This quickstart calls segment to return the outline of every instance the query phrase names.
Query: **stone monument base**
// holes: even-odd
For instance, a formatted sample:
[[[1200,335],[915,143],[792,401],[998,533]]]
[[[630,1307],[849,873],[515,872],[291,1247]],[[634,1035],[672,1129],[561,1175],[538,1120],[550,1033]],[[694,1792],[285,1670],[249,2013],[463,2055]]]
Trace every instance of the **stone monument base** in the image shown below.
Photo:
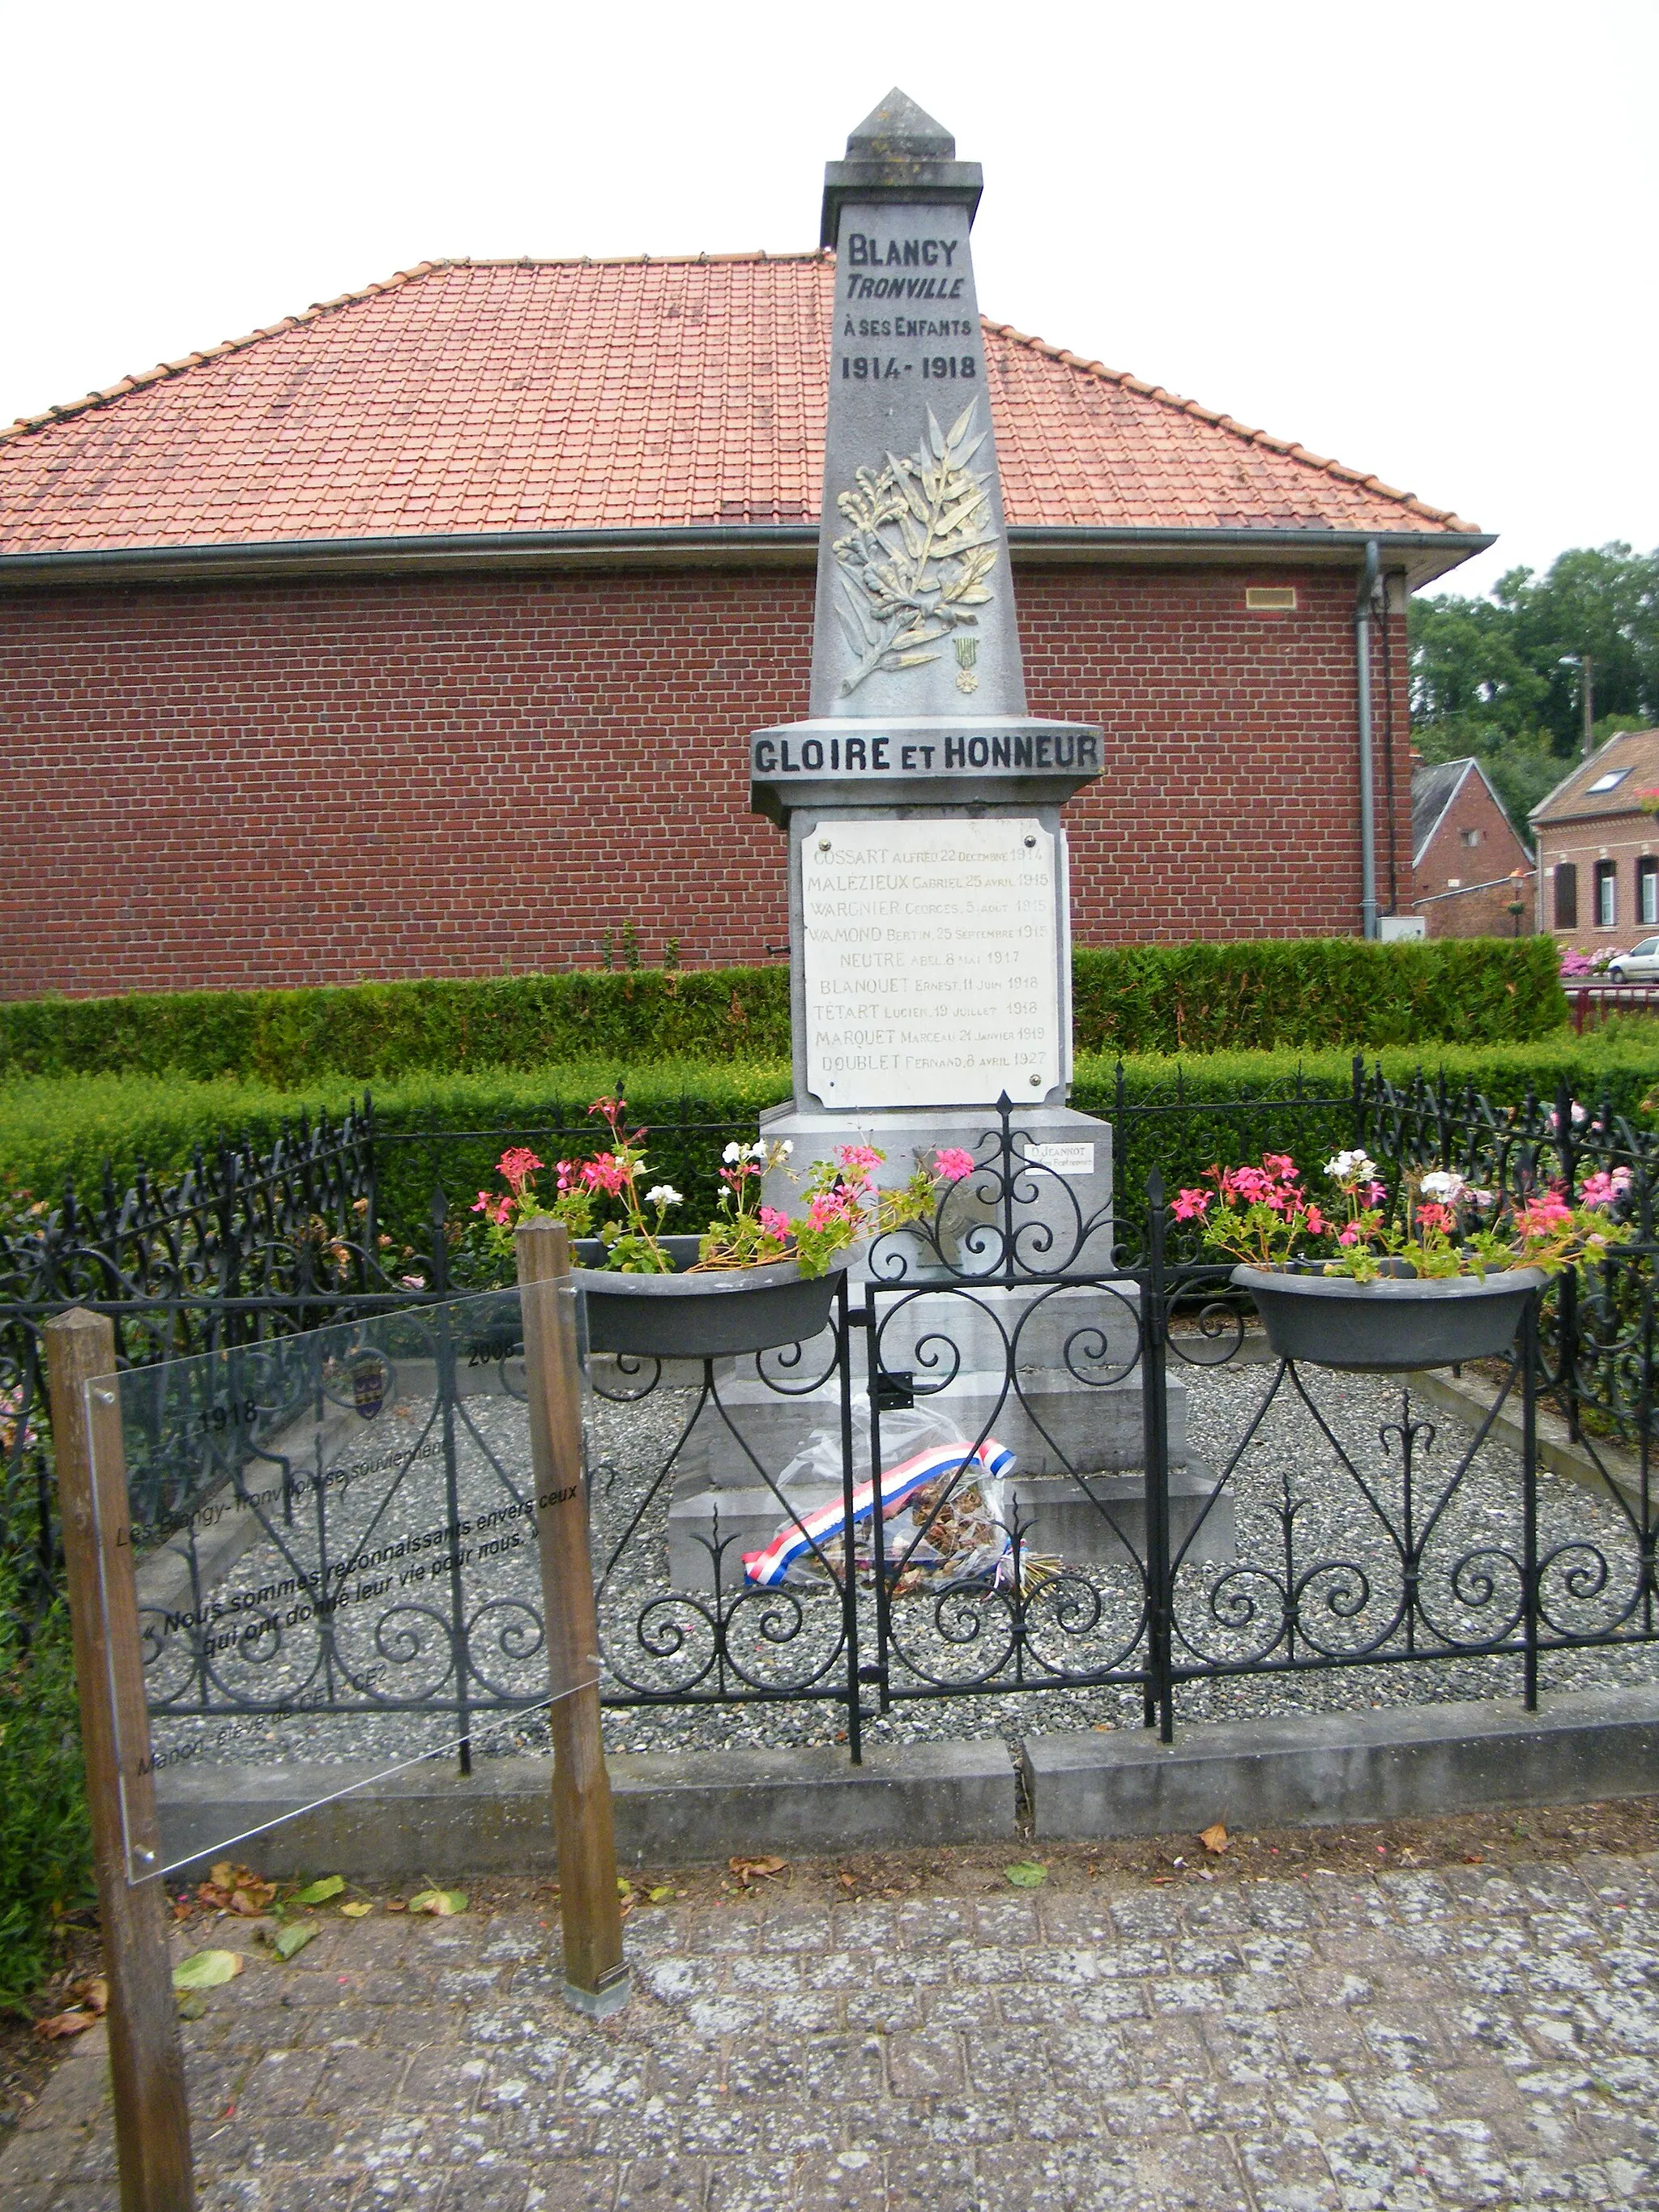
[[[1017,1176],[1015,1220],[1019,1273],[1109,1273],[1112,1265],[1112,1130],[1109,1123],[1066,1105],[1022,1106],[1015,1100],[1017,1152],[1034,1162],[1030,1173]],[[763,1200],[787,1212],[799,1212],[800,1182],[814,1162],[832,1158],[837,1146],[871,1144],[885,1156],[878,1180],[887,1187],[903,1183],[919,1165],[931,1169],[940,1146],[964,1149],[994,1172],[1001,1164],[994,1143],[1000,1127],[995,1107],[879,1109],[852,1113],[785,1105],[762,1112],[759,1127],[766,1139],[793,1145],[789,1168],[768,1176]],[[946,1261],[969,1275],[1001,1267],[1003,1255],[995,1240],[971,1237],[974,1224],[997,1225],[1000,1209],[975,1197],[975,1182],[994,1181],[994,1175],[974,1179],[951,1194],[944,1209]],[[854,1276],[890,1273],[866,1245],[853,1263]]]

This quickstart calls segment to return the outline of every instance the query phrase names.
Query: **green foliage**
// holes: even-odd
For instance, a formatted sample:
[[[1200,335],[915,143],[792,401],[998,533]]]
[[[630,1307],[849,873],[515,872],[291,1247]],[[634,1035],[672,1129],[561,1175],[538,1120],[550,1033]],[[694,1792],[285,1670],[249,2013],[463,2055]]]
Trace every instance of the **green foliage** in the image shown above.
[[[1353,1044],[1370,1046],[1522,1039],[1541,1036],[1562,1024],[1566,1012],[1553,946],[1547,939],[1443,940],[1384,945],[1340,939],[1135,946],[1078,951],[1073,963],[1073,1032],[1078,1053],[1170,1053]]]
[[[602,1126],[586,1114],[590,1102],[625,1076],[632,1122],[654,1130],[646,1146],[653,1176],[672,1182],[687,1197],[678,1223],[698,1230],[714,1210],[719,1151],[729,1135],[753,1136],[760,1111],[790,1097],[787,1066],[729,1062],[647,1065],[629,1072],[600,1063],[411,1076],[374,1093],[382,1223],[410,1243],[425,1243],[434,1185],[464,1210],[479,1188],[499,1188],[494,1169],[505,1144],[531,1144],[544,1160],[599,1150]],[[340,1113],[362,1091],[344,1078],[325,1078],[299,1091],[145,1077],[27,1080],[0,1087],[0,1158],[23,1184],[55,1197],[66,1177],[94,1194],[107,1156],[118,1188],[129,1182],[140,1157],[164,1181],[185,1169],[197,1146],[244,1133],[261,1150],[301,1111]],[[1305,1121],[1335,1149],[1351,1140],[1346,1109],[1310,1109],[1298,1100],[1348,1097],[1352,1057],[1345,1048],[1125,1056],[1122,1094],[1131,1121],[1120,1142],[1120,1181],[1134,1182],[1159,1158],[1166,1177],[1190,1181],[1210,1160],[1256,1158],[1265,1147],[1326,1140],[1294,1133]],[[1633,1116],[1659,1076],[1659,1024],[1629,1017],[1578,1039],[1569,1030],[1480,1047],[1455,1044],[1389,1047],[1375,1055],[1391,1076],[1407,1079],[1419,1066],[1459,1086],[1472,1083],[1497,1105],[1519,1103],[1530,1085],[1546,1097],[1565,1079],[1580,1097]],[[1073,1085],[1075,1104],[1111,1119],[1118,1103],[1115,1056],[1081,1054]],[[1211,1123],[1192,1110],[1208,1103],[1230,1110]]]
[[[106,1160],[118,1189],[129,1183],[141,1162],[161,1180],[173,1180],[190,1165],[196,1147],[244,1139],[262,1152],[301,1114],[337,1115],[363,1097],[365,1085],[348,1076],[323,1074],[289,1091],[225,1079],[200,1082],[164,1075],[32,1078],[0,1085],[0,1164],[33,1194],[55,1200],[68,1179],[88,1197],[98,1194]],[[625,1080],[634,1118],[654,1121],[748,1120],[790,1094],[789,1070],[776,1064],[665,1062],[630,1074],[625,1066],[592,1061],[543,1067],[414,1074],[372,1091],[377,1127],[409,1137],[443,1132],[447,1163],[462,1162],[459,1178],[489,1182],[506,1131],[514,1141],[531,1141],[560,1127],[585,1135],[599,1128],[586,1112],[593,1099]],[[383,1174],[407,1186],[422,1210],[432,1189],[434,1147],[410,1143],[391,1146],[382,1162]]]
[[[1288,1151],[1303,1165],[1321,1162],[1356,1140],[1352,1105],[1352,1055],[1339,1049],[1310,1054],[1232,1053],[1175,1058],[1145,1056],[1123,1063],[1122,1117],[1117,1121],[1115,1161],[1118,1215],[1127,1236],[1136,1237],[1145,1212],[1140,1193],[1154,1165],[1169,1189],[1196,1185],[1206,1166],[1257,1161],[1267,1149]],[[1379,1066],[1394,1082],[1406,1084],[1420,1070],[1431,1080],[1443,1075],[1454,1098],[1470,1085],[1495,1108],[1521,1105],[1531,1091],[1547,1101],[1562,1082],[1587,1105],[1607,1103],[1634,1121],[1659,1075],[1659,1023],[1632,1022],[1578,1039],[1568,1030],[1539,1040],[1476,1048],[1392,1048],[1366,1056],[1366,1069]],[[1108,1059],[1079,1060],[1073,1086],[1073,1104],[1114,1120],[1118,1102],[1117,1066]]]
[[[617,1065],[685,1059],[761,1061],[788,1057],[788,973],[782,966],[690,972],[629,967],[619,972],[378,984],[299,990],[133,994],[107,999],[17,1002],[0,1007],[0,1070],[16,1074],[119,1073],[177,1074],[206,1081],[226,1076],[295,1090],[325,1073],[379,1084],[427,1069],[526,1068],[599,1057]]]
[[[1561,553],[1545,576],[1519,567],[1501,576],[1490,599],[1443,594],[1413,599],[1409,614],[1413,735],[1427,759],[1438,761],[1474,754],[1483,761],[1522,835],[1527,834],[1525,814],[1569,769],[1583,746],[1583,655],[1592,658],[1595,737],[1599,742],[1620,729],[1659,724],[1659,551],[1637,556],[1627,544],[1613,543],[1599,549],[1577,548]]]
[[[139,994],[99,1000],[25,1001],[0,1006],[0,1077],[151,1076],[247,1085],[247,1111],[262,1111],[255,1091],[343,1097],[349,1085],[385,1086],[439,1070],[459,1073],[607,1063],[600,1088],[609,1087],[619,1069],[684,1060],[759,1067],[789,1059],[788,974],[781,967],[685,972],[629,967],[617,973],[362,985],[318,990]],[[1073,960],[1078,1049],[1156,1050],[1516,1036],[1541,1033],[1564,1018],[1547,946],[1488,940],[1383,946],[1347,939],[1129,946],[1078,952]]]
[[[25,1610],[10,1562],[0,1555],[0,2007],[18,2008],[41,1984],[52,1962],[52,1929],[60,1914],[88,1905],[92,1898],[90,1833],[85,1799],[68,1620],[61,1601],[45,1616],[26,1649],[20,1632]]]

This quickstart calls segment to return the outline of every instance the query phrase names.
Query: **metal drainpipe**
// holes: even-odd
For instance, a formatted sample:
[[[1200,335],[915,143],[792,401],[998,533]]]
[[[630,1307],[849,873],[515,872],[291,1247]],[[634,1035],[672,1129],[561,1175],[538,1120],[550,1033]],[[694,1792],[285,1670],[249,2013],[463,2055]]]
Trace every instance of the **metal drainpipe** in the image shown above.
[[[1375,832],[1375,801],[1370,671],[1370,628],[1372,596],[1379,579],[1380,560],[1377,541],[1370,538],[1365,544],[1364,567],[1354,616],[1358,691],[1359,808],[1362,873],[1362,935],[1368,940],[1378,936]]]

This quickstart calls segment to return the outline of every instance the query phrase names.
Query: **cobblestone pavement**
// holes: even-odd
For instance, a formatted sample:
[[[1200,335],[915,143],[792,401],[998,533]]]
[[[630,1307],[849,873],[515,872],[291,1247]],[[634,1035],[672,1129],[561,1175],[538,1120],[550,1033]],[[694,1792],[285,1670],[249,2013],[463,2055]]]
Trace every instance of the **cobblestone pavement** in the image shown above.
[[[450,2212],[1105,2212],[1129,2207],[1303,2212],[1532,2205],[1659,2207],[1659,1854],[1650,1858],[1279,1880],[805,1905],[787,1894],[637,1911],[628,1923],[638,1992],[625,2014],[595,2026],[564,2008],[542,1917],[527,1900],[442,1922],[338,1921],[287,1966],[259,1955],[185,2028],[204,2212],[441,2208]],[[13,2212],[99,2212],[116,2207],[104,2065],[86,2037],[0,2158],[0,2203]],[[192,1940],[258,1948],[247,1927],[224,1922]]]

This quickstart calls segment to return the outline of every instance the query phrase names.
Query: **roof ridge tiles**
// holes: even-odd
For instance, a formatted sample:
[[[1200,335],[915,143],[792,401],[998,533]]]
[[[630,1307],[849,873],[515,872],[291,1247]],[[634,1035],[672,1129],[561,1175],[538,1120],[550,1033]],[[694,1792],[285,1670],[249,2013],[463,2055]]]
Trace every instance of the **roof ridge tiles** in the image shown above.
[[[1475,533],[1478,526],[1455,514],[1383,483],[1380,478],[1330,458],[1316,455],[1301,444],[1241,423],[1237,419],[1124,371],[1115,371],[1006,324],[998,324],[981,317],[987,331],[1073,368],[1152,399],[1176,411],[1194,416],[1247,441],[1285,455],[1340,481],[1351,483],[1456,531]]]

